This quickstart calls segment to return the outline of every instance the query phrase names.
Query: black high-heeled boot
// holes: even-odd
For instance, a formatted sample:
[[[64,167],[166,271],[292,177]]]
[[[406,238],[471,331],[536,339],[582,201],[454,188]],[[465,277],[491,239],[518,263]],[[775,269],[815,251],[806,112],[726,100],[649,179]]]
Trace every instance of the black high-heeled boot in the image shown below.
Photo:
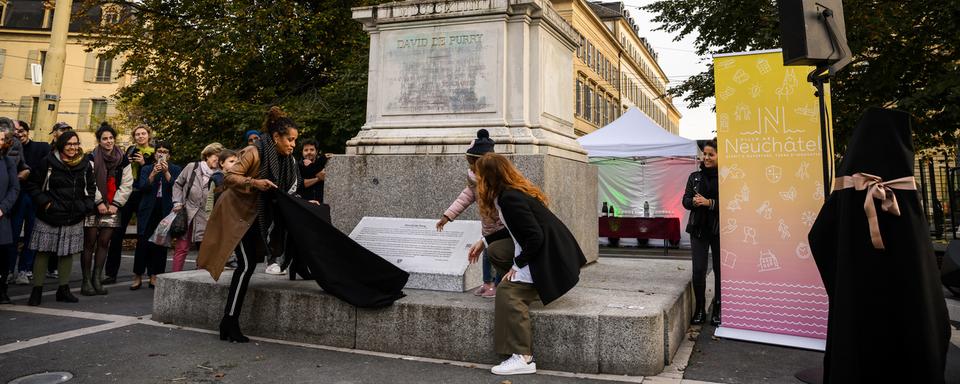
[[[698,306],[692,318],[691,319],[691,324],[694,325],[700,325],[704,323],[706,316],[703,306]]]
[[[80,300],[72,294],[68,285],[60,285],[56,293],[56,301],[61,302],[76,303]]]
[[[13,304],[7,294],[7,274],[3,273],[5,274],[0,275],[0,304]]]
[[[32,288],[30,297],[28,301],[28,306],[38,306],[41,304],[42,294],[43,287],[38,287],[36,286]]]
[[[715,327],[721,325],[721,305],[719,301],[714,301],[711,315],[711,319],[710,321],[711,325]]]
[[[240,329],[238,317],[225,315],[221,321],[219,328],[220,328],[220,340],[221,340],[239,343],[244,343],[249,342],[249,338],[243,335]]]

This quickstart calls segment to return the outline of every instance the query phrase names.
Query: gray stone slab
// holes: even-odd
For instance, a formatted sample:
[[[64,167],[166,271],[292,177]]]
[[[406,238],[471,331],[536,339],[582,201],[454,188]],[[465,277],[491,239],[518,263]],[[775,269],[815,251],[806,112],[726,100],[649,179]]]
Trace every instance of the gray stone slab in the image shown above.
[[[573,372],[639,375],[657,375],[672,357],[688,321],[691,292],[686,261],[603,259],[582,270],[580,284],[561,298],[545,307],[536,302],[531,308],[534,352],[540,368]],[[503,358],[493,353],[494,301],[465,293],[405,289],[407,296],[389,307],[380,309],[357,309],[321,291],[313,282],[295,281],[257,273],[248,291],[241,321],[245,332],[252,335],[398,354],[483,363],[497,363]],[[203,270],[162,275],[157,288],[153,318],[159,321],[214,330],[222,314],[229,274],[215,284]]]
[[[354,348],[356,313],[354,307],[324,292],[312,281],[288,281],[285,276],[277,276],[255,273],[248,288],[241,314],[241,322],[244,332],[259,336],[348,348]],[[154,301],[154,313],[152,319],[161,322],[207,329],[217,329],[223,314],[232,271],[225,271],[219,282],[214,282],[206,271],[201,270],[159,275]]]
[[[466,185],[468,165],[463,154],[449,155],[345,155],[332,157],[327,166],[327,178],[325,184],[325,198],[331,206],[333,225],[348,234],[364,216],[420,218],[438,218],[456,198]],[[598,258],[596,205],[597,197],[597,167],[582,162],[544,155],[507,155],[522,173],[545,191],[550,199],[549,207],[568,227],[577,239],[588,261],[593,262]],[[459,219],[479,220],[478,210],[475,203]]]

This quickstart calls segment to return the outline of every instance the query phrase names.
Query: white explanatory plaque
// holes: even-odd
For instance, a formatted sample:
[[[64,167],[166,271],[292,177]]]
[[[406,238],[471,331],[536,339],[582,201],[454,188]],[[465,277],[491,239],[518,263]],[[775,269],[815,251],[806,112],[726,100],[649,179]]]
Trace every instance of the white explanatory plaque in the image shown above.
[[[364,217],[353,230],[349,236],[363,246],[410,274],[406,288],[451,291],[465,291],[480,284],[480,271],[478,266],[469,264],[467,258],[469,249],[481,236],[481,223],[477,221],[458,220],[448,223],[440,233],[436,229],[436,219],[389,218],[381,217]]]

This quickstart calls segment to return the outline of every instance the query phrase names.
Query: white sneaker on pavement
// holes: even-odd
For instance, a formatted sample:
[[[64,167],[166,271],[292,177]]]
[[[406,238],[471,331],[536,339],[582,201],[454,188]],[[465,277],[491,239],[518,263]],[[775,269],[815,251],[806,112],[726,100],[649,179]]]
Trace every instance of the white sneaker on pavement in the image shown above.
[[[17,275],[15,280],[15,284],[20,285],[29,285],[30,283],[29,278],[26,272],[27,271],[20,271]]]
[[[46,272],[46,277],[49,278],[59,278],[59,273],[58,271],[48,272],[50,271]]]
[[[532,374],[536,372],[536,363],[532,361],[528,364],[522,355],[514,354],[512,356],[504,361],[500,364],[491,368],[492,374],[502,375]]]
[[[270,265],[265,269],[265,273],[273,275],[280,275],[284,274],[279,264],[275,263]]]

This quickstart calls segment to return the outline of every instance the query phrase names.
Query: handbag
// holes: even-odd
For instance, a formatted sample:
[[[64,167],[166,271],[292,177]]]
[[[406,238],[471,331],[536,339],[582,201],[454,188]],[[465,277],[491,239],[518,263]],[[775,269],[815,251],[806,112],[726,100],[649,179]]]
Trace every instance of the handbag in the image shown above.
[[[174,221],[175,221],[177,216],[176,213],[171,213],[161,220],[153,234],[147,240],[162,247],[171,247],[173,236],[170,235],[170,230]]]
[[[199,162],[194,164],[187,186],[187,189],[183,199],[184,201],[183,207],[178,211],[170,226],[169,232],[169,236],[173,238],[178,238],[186,234],[188,225],[187,218],[186,202],[189,198],[190,194],[196,175],[197,168]]]

